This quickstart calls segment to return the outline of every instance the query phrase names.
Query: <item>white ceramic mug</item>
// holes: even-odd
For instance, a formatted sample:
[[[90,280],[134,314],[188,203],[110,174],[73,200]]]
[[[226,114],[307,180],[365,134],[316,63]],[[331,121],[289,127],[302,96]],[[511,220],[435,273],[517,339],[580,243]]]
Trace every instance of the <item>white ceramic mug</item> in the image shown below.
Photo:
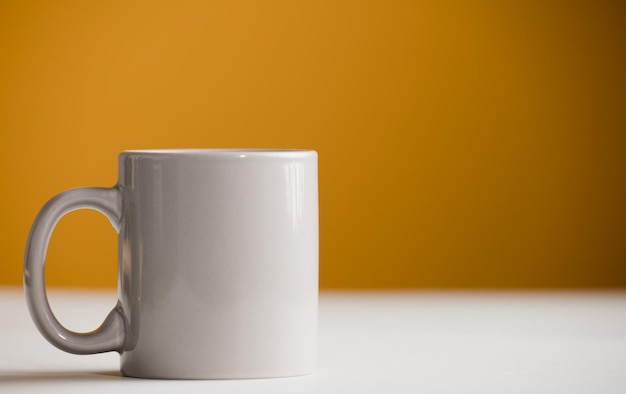
[[[313,373],[315,366],[316,350],[318,286],[318,202],[317,155],[315,151],[289,150],[140,150],[122,152],[119,157],[119,182],[114,188],[77,188],[58,194],[44,206],[33,224],[27,244],[24,270],[26,295],[32,318],[43,335],[59,349],[78,354],[118,351],[121,355],[121,372],[127,376],[150,378],[202,379],[280,377]],[[104,214],[119,232],[119,302],[98,329],[90,333],[75,333],[63,327],[54,316],[47,300],[44,282],[45,255],[52,230],[63,214],[82,208],[95,209]]]

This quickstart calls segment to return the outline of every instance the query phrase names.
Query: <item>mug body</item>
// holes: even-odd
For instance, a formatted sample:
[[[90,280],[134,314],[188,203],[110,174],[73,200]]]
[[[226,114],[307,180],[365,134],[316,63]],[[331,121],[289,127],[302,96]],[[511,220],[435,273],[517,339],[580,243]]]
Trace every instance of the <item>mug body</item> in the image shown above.
[[[126,338],[121,356],[121,371],[126,376],[150,378],[211,379],[280,377],[307,374],[314,371],[316,356],[318,283],[318,210],[317,155],[315,151],[231,150],[155,150],[123,152],[119,158],[119,186],[122,191],[122,214],[120,230],[120,303],[126,319]]]

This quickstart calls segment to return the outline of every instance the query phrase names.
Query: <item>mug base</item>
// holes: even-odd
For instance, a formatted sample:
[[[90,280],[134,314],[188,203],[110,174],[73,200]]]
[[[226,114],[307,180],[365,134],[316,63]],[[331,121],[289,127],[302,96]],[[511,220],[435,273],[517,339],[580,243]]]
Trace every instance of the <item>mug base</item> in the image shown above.
[[[129,378],[157,380],[242,380],[265,379],[272,379],[298,377],[315,374],[315,371],[308,371],[270,374],[262,373],[255,374],[245,373],[240,374],[236,373],[230,374],[218,374],[214,375],[210,374],[183,373],[169,374],[139,374],[126,371],[122,368],[121,372],[122,376]]]

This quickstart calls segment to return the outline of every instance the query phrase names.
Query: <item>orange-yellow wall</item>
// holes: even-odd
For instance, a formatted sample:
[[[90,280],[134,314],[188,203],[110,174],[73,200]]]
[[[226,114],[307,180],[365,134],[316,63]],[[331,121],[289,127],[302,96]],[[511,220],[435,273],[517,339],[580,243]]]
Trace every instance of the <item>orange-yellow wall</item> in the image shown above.
[[[321,244],[321,286],[326,287],[567,287],[626,286],[626,3],[613,1],[341,1],[4,1],[0,2],[0,132],[1,210],[0,284],[21,284],[22,254],[30,224],[45,201],[62,190],[77,186],[115,184],[117,153],[123,149],[165,147],[290,147],[318,149],[320,161]],[[49,284],[64,286],[116,286],[116,236],[104,217],[92,212],[76,212],[62,220],[52,238],[47,271]]]

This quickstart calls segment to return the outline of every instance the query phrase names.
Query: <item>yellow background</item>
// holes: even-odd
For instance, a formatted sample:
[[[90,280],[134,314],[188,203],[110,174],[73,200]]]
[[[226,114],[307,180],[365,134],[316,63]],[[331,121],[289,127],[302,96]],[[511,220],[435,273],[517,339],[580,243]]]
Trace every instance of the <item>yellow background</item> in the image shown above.
[[[117,153],[123,149],[177,147],[230,147],[311,148],[320,152],[321,287],[626,287],[626,3],[606,1],[255,1],[0,1],[0,166],[2,174],[0,284],[20,285],[24,246],[29,228],[40,207],[54,194],[75,186],[112,186],[116,181]],[[52,238],[47,269],[48,284],[62,286],[116,286],[116,235],[103,216],[84,210],[63,218]]]

